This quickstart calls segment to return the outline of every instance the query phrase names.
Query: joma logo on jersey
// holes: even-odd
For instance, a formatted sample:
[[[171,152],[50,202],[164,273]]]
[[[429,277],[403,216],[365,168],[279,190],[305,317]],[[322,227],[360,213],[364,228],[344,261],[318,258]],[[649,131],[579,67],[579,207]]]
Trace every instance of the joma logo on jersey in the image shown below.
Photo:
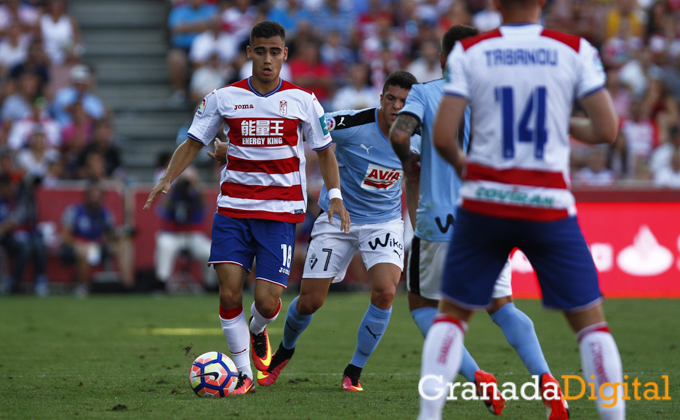
[[[369,164],[363,181],[361,187],[367,190],[385,190],[393,188],[399,182],[403,175],[403,171],[399,169],[388,168],[377,164]]]
[[[242,105],[235,105],[234,108],[235,110],[250,109],[254,109],[254,106],[251,104],[246,104]]]

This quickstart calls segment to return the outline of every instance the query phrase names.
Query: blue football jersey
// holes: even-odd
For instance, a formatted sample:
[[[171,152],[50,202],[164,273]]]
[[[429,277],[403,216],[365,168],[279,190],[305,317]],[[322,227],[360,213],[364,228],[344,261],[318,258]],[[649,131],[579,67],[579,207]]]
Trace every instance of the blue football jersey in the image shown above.
[[[444,79],[440,79],[430,82],[413,85],[407,97],[405,105],[400,114],[408,113],[419,120],[422,137],[420,150],[421,158],[421,172],[419,206],[417,210],[415,236],[430,241],[449,241],[452,235],[455,212],[455,208],[462,182],[455,172],[454,168],[439,155],[433,144],[432,136],[433,126],[443,94]],[[466,153],[468,148],[470,135],[470,108],[466,107],[463,127],[459,127],[458,136],[463,139],[462,146]]]
[[[351,221],[355,223],[368,224],[379,223],[401,218],[401,202],[403,170],[399,159],[394,152],[389,141],[381,131],[378,123],[377,108],[371,108],[360,110],[346,110],[326,114],[326,125],[331,132],[332,141],[336,144],[335,154],[338,162],[344,206],[350,214]],[[325,184],[320,192],[319,207],[327,212],[329,205],[329,199]],[[415,135],[412,139],[412,144],[418,140]]]

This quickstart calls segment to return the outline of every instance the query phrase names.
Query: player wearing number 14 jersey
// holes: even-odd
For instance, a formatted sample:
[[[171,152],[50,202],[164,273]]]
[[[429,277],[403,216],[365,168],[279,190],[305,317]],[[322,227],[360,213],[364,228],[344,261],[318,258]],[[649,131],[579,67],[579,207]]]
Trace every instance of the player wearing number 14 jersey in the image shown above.
[[[392,74],[386,79],[380,101],[381,107],[355,111],[341,111],[326,115],[336,149],[345,204],[352,220],[349,235],[340,234],[337,222],[329,222],[323,213],[314,223],[305,263],[299,296],[292,301],[287,311],[282,343],[274,355],[267,371],[258,373],[258,384],[272,385],[292,356],[299,337],[310,323],[314,312],[322,306],[332,282],[341,282],[354,255],[358,250],[368,271],[372,287],[371,302],[359,327],[357,347],[354,356],[344,371],[341,390],[362,391],[359,380],[362,369],[377,346],[386,330],[392,310],[392,302],[403,266],[404,251],[403,242],[404,223],[401,217],[401,183],[403,176],[400,161],[392,150],[387,134],[411,87],[417,81],[410,73],[399,71]],[[322,210],[327,211],[329,204],[329,193],[325,185],[318,202]],[[419,135],[412,139],[418,141]]]
[[[617,120],[608,92],[604,89],[605,75],[596,50],[584,39],[546,29],[537,24],[545,0],[495,0],[505,25],[494,31],[458,42],[448,58],[445,94],[436,117],[433,137],[435,146],[445,159],[454,166],[463,179],[462,197],[442,279],[440,312],[429,331],[423,348],[420,419],[440,419],[445,397],[436,398],[437,374],[444,384],[452,380],[460,368],[464,335],[473,310],[487,307],[491,302],[493,287],[510,251],[516,246],[524,252],[536,271],[545,306],[562,310],[578,339],[584,376],[614,402],[599,398],[596,404],[602,418],[621,419],[625,417],[620,356],[603,314],[597,272],[575,216],[574,198],[569,189],[569,134],[587,143],[611,143],[616,137]],[[473,142],[466,158],[456,141],[450,121],[460,121],[467,103],[471,102]],[[556,400],[561,397],[554,383],[541,385],[542,397]],[[588,118],[570,118],[573,99],[578,99]]]

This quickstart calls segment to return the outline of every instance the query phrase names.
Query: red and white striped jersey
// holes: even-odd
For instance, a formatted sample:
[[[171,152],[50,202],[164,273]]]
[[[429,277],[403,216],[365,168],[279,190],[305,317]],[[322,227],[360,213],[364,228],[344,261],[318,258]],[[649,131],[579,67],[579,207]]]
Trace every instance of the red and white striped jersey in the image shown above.
[[[576,213],[574,198],[569,189],[569,122],[574,98],[582,98],[603,88],[605,83],[605,75],[597,50],[584,39],[543,28],[540,24],[505,25],[496,30],[457,42],[447,61],[445,93],[463,97],[470,101],[472,112],[472,142],[467,158],[468,165],[461,193],[462,207],[472,211],[492,216],[529,220],[557,220]]]
[[[254,218],[297,223],[303,221],[306,208],[306,186],[303,135],[311,149],[318,151],[330,147],[331,137],[325,125],[324,111],[314,94],[282,80],[276,89],[264,95],[256,91],[248,78],[239,82],[216,90],[207,95],[196,113],[188,133],[188,137],[207,145],[211,143],[223,123],[228,142],[227,164],[221,171],[221,189],[217,203],[219,212],[231,218]]]

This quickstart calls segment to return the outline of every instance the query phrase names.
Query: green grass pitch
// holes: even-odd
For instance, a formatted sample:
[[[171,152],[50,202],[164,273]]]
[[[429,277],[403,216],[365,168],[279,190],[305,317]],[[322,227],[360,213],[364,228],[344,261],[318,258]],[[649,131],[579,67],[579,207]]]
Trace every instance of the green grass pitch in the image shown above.
[[[396,298],[390,325],[376,352],[365,367],[362,377],[363,393],[340,392],[341,373],[353,354],[358,325],[367,307],[368,295],[355,293],[333,293],[300,340],[295,355],[274,386],[258,388],[256,394],[215,399],[198,398],[189,387],[188,370],[195,356],[211,350],[228,351],[219,327],[217,297],[93,296],[85,301],[62,296],[45,299],[18,297],[0,298],[0,419],[112,418],[207,419],[214,418],[293,419],[356,418],[415,419],[418,407],[417,385],[423,341],[409,315],[404,294]],[[669,375],[670,401],[628,401],[628,419],[680,419],[680,303],[676,300],[609,300],[604,303],[610,326],[619,346],[625,373],[643,382],[656,381],[663,392],[661,375]],[[465,343],[482,368],[495,374],[500,383],[511,381],[521,384],[529,379],[523,364],[485,313],[474,317]],[[517,301],[517,306],[532,318],[547,359],[555,376],[580,373],[580,361],[576,343],[561,314],[542,310],[539,301]],[[444,418],[492,419],[480,401],[448,401]],[[539,401],[510,401],[502,416],[507,419],[545,419],[544,409]],[[583,399],[570,402],[572,419],[594,419],[598,417],[593,402]],[[294,295],[285,295],[282,314],[269,329],[273,348],[280,342],[285,310]],[[253,297],[246,294],[244,306],[249,307]]]

